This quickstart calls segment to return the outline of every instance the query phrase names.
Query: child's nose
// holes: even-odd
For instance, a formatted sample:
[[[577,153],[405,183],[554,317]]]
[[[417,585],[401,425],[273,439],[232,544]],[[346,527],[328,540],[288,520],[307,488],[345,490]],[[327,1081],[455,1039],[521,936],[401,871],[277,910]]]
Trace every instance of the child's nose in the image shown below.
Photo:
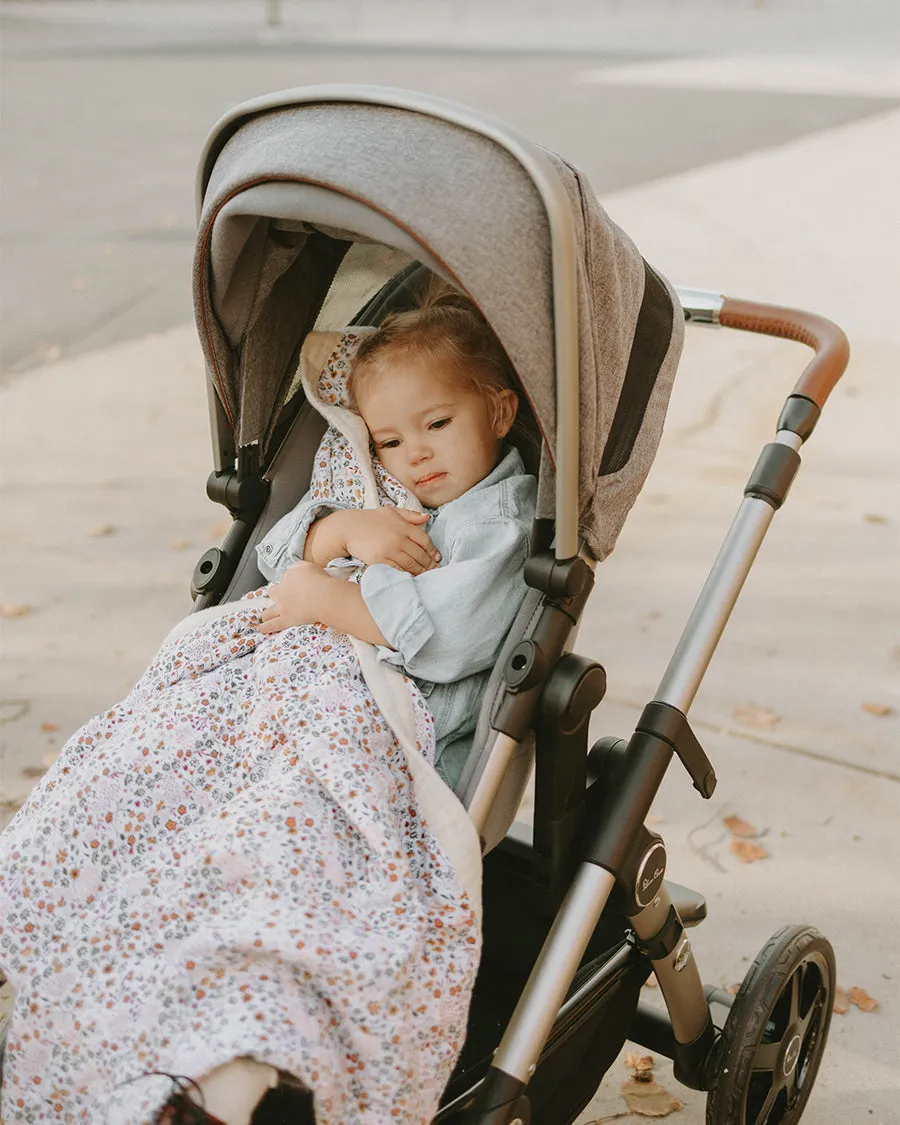
[[[416,465],[425,460],[431,455],[430,447],[424,442],[420,442],[410,447],[410,459],[412,464]]]

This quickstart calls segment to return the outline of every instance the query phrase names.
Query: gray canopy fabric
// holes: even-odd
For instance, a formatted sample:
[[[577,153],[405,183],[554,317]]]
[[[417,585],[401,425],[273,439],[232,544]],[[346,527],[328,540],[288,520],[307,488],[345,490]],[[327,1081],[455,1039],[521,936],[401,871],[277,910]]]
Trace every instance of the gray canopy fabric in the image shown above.
[[[556,384],[550,232],[545,205],[529,174],[509,152],[488,137],[421,112],[373,104],[292,104],[287,94],[284,103],[247,116],[215,153],[203,197],[194,274],[196,317],[210,375],[239,447],[259,443],[264,453],[286,392],[293,379],[303,338],[313,326],[347,249],[358,243],[384,244],[420,262],[461,287],[482,310],[509,355],[540,426],[547,453],[542,462],[539,515],[553,517],[552,457],[556,439]],[[578,171],[550,154],[572,210],[578,247],[578,300],[580,385],[579,532],[596,559],[603,559],[612,548],[655,455],[682,342],[683,319],[673,290],[646,265],[631,240],[607,217]]]

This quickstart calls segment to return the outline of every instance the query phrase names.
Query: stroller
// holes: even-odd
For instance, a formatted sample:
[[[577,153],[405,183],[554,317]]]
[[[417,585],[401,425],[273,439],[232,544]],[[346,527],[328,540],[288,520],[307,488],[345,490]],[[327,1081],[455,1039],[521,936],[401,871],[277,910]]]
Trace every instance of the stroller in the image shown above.
[[[783,502],[826,397],[847,365],[848,345],[839,328],[815,315],[668,287],[602,212],[576,169],[479,113],[418,94],[366,87],[334,86],[285,91],[240,105],[216,125],[203,154],[198,181],[199,232],[195,265],[196,317],[207,361],[215,464],[207,491],[235,520],[225,540],[200,558],[191,584],[196,610],[237,598],[263,584],[253,547],[305,491],[323,424],[294,377],[309,332],[380,323],[388,313],[410,307],[433,274],[466,292],[483,311],[519,374],[525,413],[541,440],[538,511],[525,577],[529,591],[488,684],[473,748],[456,790],[483,842],[484,946],[464,1047],[434,1125],[564,1125],[577,1119],[627,1038],[673,1060],[679,1081],[709,1093],[707,1119],[716,1125],[787,1125],[800,1119],[827,1038],[836,981],[830,943],[809,925],[784,927],[763,948],[736,995],[704,987],[685,931],[706,916],[703,896],[666,880],[666,844],[644,825],[666,770],[676,755],[702,798],[714,794],[716,775],[686,716],[772,516]],[[740,508],[661,683],[629,739],[605,738],[588,747],[588,723],[607,686],[603,667],[571,650],[597,562],[607,555],[654,459],[686,321],[721,325],[803,341],[815,351],[750,476]],[[310,1094],[283,1084],[269,1093],[255,1113],[256,1122],[314,1122]],[[513,822],[532,769],[536,780],[533,830]],[[640,990],[654,973],[668,1014],[640,1001]]]

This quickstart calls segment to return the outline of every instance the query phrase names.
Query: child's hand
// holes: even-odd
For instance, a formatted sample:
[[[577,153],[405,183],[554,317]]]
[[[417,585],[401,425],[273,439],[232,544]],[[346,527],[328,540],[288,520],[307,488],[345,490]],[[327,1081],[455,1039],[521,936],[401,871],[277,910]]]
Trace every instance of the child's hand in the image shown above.
[[[366,564],[383,563],[416,576],[439,565],[440,555],[428,535],[421,527],[428,519],[427,514],[393,507],[381,507],[376,509],[347,510],[334,513],[325,519],[334,521],[346,554],[362,560]]]
[[[331,584],[338,580],[330,578],[319,566],[311,562],[299,561],[290,566],[280,581],[269,588],[270,605],[263,610],[261,623],[258,628],[259,632],[266,634],[274,633],[295,625],[312,624],[321,619]]]

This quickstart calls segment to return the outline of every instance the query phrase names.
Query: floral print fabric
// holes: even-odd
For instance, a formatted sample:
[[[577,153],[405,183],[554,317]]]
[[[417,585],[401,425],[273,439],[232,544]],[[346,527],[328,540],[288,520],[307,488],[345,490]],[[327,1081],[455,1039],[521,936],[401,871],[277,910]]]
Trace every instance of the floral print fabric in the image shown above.
[[[229,607],[224,614],[166,642],[129,697],[75,734],[0,839],[0,963],[17,992],[3,1072],[2,1122],[143,1125],[152,1122],[172,1087],[157,1071],[197,1078],[232,1058],[247,1055],[292,1073],[314,1091],[318,1125],[371,1125],[430,1122],[464,1039],[468,1006],[481,948],[476,909],[422,814],[405,754],[378,708],[348,637],[321,626],[301,626],[268,636],[259,635],[260,591]],[[313,476],[325,499],[350,494],[363,503],[353,444],[332,426],[320,445]],[[420,754],[434,762],[433,721],[415,685],[406,678]],[[383,470],[377,483],[384,502],[404,502]],[[346,372],[346,353],[331,367]]]
[[[252,594],[229,615],[165,646],[126,700],[81,728],[0,839],[0,961],[18,992],[4,1067],[3,1121],[130,1125],[152,1121],[171,1084],[151,1071],[199,1076],[233,1057],[248,1055],[290,1072],[314,1090],[319,1125],[430,1121],[464,1038],[468,1003],[480,949],[472,907],[421,815],[404,754],[377,709],[346,636],[309,625],[266,637],[255,632],[260,612]],[[418,740],[426,757],[433,749],[432,719],[411,685]]]

